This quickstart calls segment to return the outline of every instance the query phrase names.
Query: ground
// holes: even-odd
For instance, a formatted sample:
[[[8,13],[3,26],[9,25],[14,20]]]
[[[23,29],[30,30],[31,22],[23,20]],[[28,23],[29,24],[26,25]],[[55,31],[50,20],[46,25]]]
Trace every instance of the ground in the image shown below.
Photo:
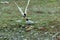
[[[0,3],[0,40],[57,40],[57,38],[52,37],[57,33],[59,33],[58,36],[60,33],[59,34],[60,30],[60,0],[31,0],[30,4],[28,8],[28,10],[27,17],[30,18],[32,19],[30,20],[34,20],[32,21],[37,22],[36,24],[32,25],[26,25],[25,24],[24,20],[22,19],[24,19],[18,9],[14,3],[15,2],[21,7],[24,12],[24,8],[25,9],[27,2],[27,0],[0,0],[0,2],[3,1],[7,1],[10,3],[6,4]],[[24,25],[27,27],[27,26],[32,27],[31,29],[22,27],[21,25]],[[22,23],[15,22],[18,20],[22,20]]]

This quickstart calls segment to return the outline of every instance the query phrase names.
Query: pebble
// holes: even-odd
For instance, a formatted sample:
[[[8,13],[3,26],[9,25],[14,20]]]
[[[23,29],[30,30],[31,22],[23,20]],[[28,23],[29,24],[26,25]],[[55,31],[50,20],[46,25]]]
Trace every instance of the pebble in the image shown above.
[[[23,39],[26,40],[28,39]]]
[[[35,26],[31,26],[27,28],[26,31],[29,31],[33,29],[34,27]]]
[[[16,20],[17,23],[18,21],[18,23],[23,21],[21,20]]]
[[[51,26],[51,28],[54,28],[56,26]]]
[[[20,36],[23,38],[25,36]]]
[[[7,1],[1,1],[0,3],[5,4],[9,4],[9,2]]]
[[[38,27],[39,30],[45,31],[46,28],[42,27]]]
[[[45,32],[45,34],[48,34],[50,32]]]

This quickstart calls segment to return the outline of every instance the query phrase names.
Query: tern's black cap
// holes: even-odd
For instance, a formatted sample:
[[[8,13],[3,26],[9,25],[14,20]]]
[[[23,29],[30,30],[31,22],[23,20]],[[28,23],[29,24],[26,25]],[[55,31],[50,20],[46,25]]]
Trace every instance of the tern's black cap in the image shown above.
[[[25,18],[26,16],[25,12],[23,17]]]

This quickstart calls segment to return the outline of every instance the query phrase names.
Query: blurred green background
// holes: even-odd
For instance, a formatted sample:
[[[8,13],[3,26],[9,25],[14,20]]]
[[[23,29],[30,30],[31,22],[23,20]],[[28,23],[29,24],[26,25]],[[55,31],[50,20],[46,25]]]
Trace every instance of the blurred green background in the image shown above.
[[[29,7],[28,7],[28,13],[27,13],[27,17],[31,18],[31,20],[33,20],[34,22],[39,22],[37,24],[31,26],[34,26],[35,28],[38,28],[38,27],[44,27],[48,29],[47,31],[53,33],[53,32],[59,32],[60,30],[59,29],[60,29],[60,0],[31,0],[30,4],[29,4]],[[12,35],[13,35],[13,33],[15,33],[18,32],[20,30],[20,28],[18,28],[20,24],[23,25],[24,24],[23,18],[17,7],[16,7],[16,5],[13,3],[16,2],[22,9],[24,11],[27,3],[27,0],[0,0],[0,2],[2,1],[8,1],[9,3],[7,4],[0,3],[0,29],[1,31],[0,32],[3,32],[4,34],[8,34],[12,32]],[[30,35],[29,33],[31,33],[31,32],[27,33],[26,32],[22,32],[22,35],[27,36]],[[22,23],[18,23],[16,22],[17,20],[22,20]],[[31,40],[38,40],[33,38]],[[31,31],[35,33],[35,31]],[[1,40],[5,40],[5,39],[1,39]],[[39,33],[41,30],[39,30]],[[38,31],[36,31],[37,33]],[[54,27],[54,28],[51,28]],[[5,31],[8,30],[8,31]],[[44,32],[44,31],[41,31]],[[8,27],[8,28],[7,28]],[[7,28],[7,29],[6,28]],[[12,30],[12,31],[11,30]],[[10,34],[11,35],[11,34]],[[40,35],[40,34],[39,35]],[[7,39],[8,40],[8,39]]]

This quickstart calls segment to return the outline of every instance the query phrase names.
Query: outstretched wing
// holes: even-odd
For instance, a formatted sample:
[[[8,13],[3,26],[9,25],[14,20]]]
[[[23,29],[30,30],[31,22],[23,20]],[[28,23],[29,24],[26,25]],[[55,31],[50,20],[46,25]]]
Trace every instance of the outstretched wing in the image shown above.
[[[29,5],[30,1],[31,0],[28,0],[28,2],[25,9],[25,14],[27,14],[27,9]]]
[[[22,16],[24,16],[24,14],[22,10],[17,4],[15,1],[15,3],[19,11],[21,12]]]

